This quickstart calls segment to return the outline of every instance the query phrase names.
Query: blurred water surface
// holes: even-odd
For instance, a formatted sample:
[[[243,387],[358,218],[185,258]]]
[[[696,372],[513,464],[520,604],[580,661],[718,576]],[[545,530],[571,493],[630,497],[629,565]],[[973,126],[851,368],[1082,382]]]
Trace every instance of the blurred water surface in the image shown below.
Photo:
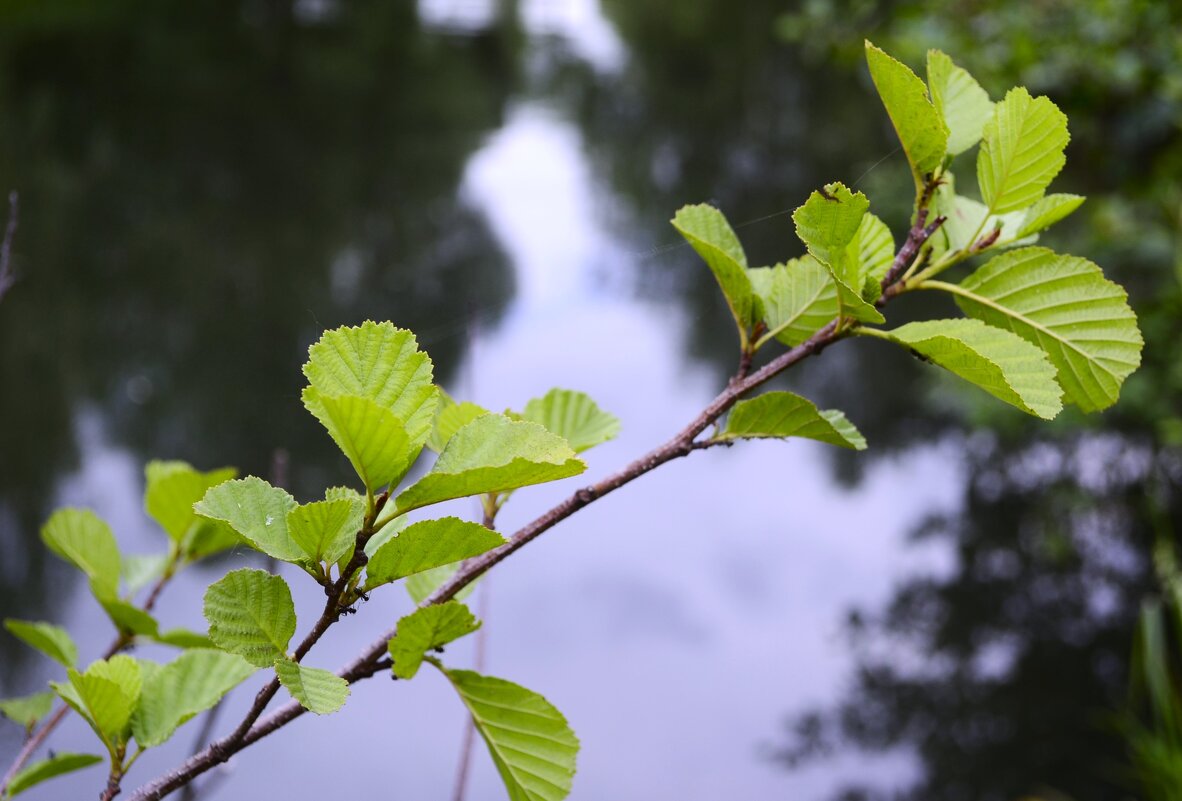
[[[448,391],[491,408],[516,407],[554,385],[585,390],[624,421],[621,438],[590,453],[590,476],[603,475],[675,432],[713,396],[733,366],[734,338],[712,279],[665,222],[683,202],[714,201],[736,222],[754,264],[797,255],[789,211],[829,179],[859,185],[898,233],[907,213],[906,169],[861,69],[820,62],[774,35],[783,3],[647,3],[583,0],[424,0],[416,4],[221,1],[203,4],[122,2],[11,4],[0,10],[0,181],[22,190],[18,283],[0,307],[0,613],[64,621],[88,657],[103,650],[111,634],[79,577],[47,555],[36,538],[40,522],[59,504],[89,505],[111,523],[127,553],[158,550],[162,538],[142,510],[142,464],[155,456],[267,475],[276,448],[290,453],[289,487],[302,500],[350,479],[348,466],[298,400],[305,350],[323,328],[381,318],[415,330]],[[806,442],[749,444],[677,462],[589,508],[497,569],[475,601],[487,609],[488,670],[546,694],[569,718],[583,742],[573,799],[826,798],[848,786],[928,787],[926,798],[1004,798],[1045,785],[1100,799],[1115,785],[1119,746],[1097,718],[1120,699],[1130,622],[1148,582],[1146,497],[1159,524],[1176,520],[1176,471],[1147,415],[1115,420],[1103,436],[1076,419],[1035,433],[1011,413],[925,371],[907,355],[858,341],[806,366],[786,384],[847,411],[872,444],[855,458]],[[464,716],[437,675],[415,682],[365,681],[340,715],[297,723],[231,762],[204,796],[313,798],[336,792],[407,798],[449,798]],[[308,661],[336,668],[411,606],[396,587],[333,630]],[[181,575],[158,606],[162,621],[199,628],[203,586],[251,556],[241,552]],[[56,671],[5,634],[0,639],[4,692],[33,691]],[[517,492],[499,521],[510,531],[579,485],[568,483]],[[127,788],[182,759],[194,726],[138,762]],[[97,769],[38,788],[29,798],[87,797],[100,784]],[[469,799],[504,797],[491,763],[479,752]],[[1163,279],[1118,250],[1106,268],[1152,288]],[[1110,187],[1083,165],[1060,179],[1060,192]],[[319,588],[291,576],[303,621],[317,615]],[[60,750],[90,750],[88,733],[73,719],[54,744]],[[447,651],[450,663],[471,665],[470,642]],[[11,726],[0,738],[5,762],[20,744]],[[240,690],[224,715],[224,729],[252,693]]]

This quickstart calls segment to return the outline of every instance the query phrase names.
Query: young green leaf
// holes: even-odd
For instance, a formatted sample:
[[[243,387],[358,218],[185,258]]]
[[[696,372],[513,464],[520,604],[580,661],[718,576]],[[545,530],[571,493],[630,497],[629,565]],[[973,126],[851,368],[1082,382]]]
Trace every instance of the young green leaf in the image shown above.
[[[748,271],[752,283],[761,299],[764,310],[764,321],[768,328],[767,337],[772,337],[789,346],[800,344],[836,317],[839,312],[836,286],[828,269],[814,258],[807,255],[772,267],[753,268]]]
[[[1139,366],[1143,339],[1123,288],[1105,279],[1099,267],[1086,259],[1058,254],[1045,248],[1023,248],[994,258],[957,285],[934,282],[934,287],[954,293],[958,304],[966,314],[996,327],[1008,329],[1045,350],[1055,367],[1067,401],[1086,411],[1099,411],[1116,403],[1123,380]]]
[[[441,586],[455,575],[459,568],[461,563],[457,562],[417,573],[407,577],[404,584],[408,594],[416,605],[421,604]],[[468,584],[453,596],[455,600],[462,601],[470,596],[479,580]]]
[[[895,255],[895,241],[889,229],[876,215],[866,212],[849,246],[850,256],[857,264],[855,286],[861,290],[863,298],[869,301],[877,300],[881,293],[881,283],[892,265]]]
[[[200,519],[189,530],[181,544],[181,551],[187,560],[195,560],[216,554],[244,543],[243,538],[228,524],[221,520]]]
[[[719,210],[708,204],[686,206],[678,210],[671,222],[709,267],[718,282],[744,342],[748,332],[761,316],[758,298],[754,292],[746,272],[747,262],[742,246],[726,218]]]
[[[388,651],[393,661],[393,672],[398,678],[411,679],[416,675],[426,652],[445,645],[479,629],[481,624],[464,604],[453,600],[442,604],[423,607],[404,617],[398,623],[395,636],[388,642]]]
[[[39,720],[47,715],[51,710],[54,697],[54,692],[41,692],[35,694],[7,699],[0,699],[0,715],[27,729],[32,727]]]
[[[322,501],[301,505],[289,512],[287,518],[287,529],[290,535],[312,562],[334,564],[344,556],[352,553],[357,534],[363,524],[365,505],[359,497]]]
[[[69,508],[56,511],[41,529],[42,540],[51,551],[80,570],[88,576],[96,595],[100,597],[116,597],[121,569],[121,559],[115,539],[108,525],[89,510]]]
[[[371,537],[367,540],[364,546],[364,551],[367,557],[371,558],[384,545],[410,525],[411,520],[405,515],[399,515],[385,524]]]
[[[1086,197],[1070,194],[1051,194],[1043,197],[1025,212],[1017,237],[1020,238],[1032,235],[1053,225],[1074,212],[1085,201]]]
[[[103,761],[102,757],[96,755],[72,753],[56,753],[46,759],[31,764],[16,774],[8,784],[8,797],[12,798],[38,784],[61,775],[85,768]]]
[[[74,667],[77,662],[77,648],[68,632],[60,627],[44,622],[23,621],[9,618],[4,620],[4,628],[30,646],[66,667]]]
[[[367,590],[410,575],[476,556],[504,543],[504,539],[498,534],[482,525],[452,517],[414,523],[382,545],[370,558],[367,565]]]
[[[825,186],[823,190],[811,193],[805,204],[798,208],[793,215],[797,233],[811,255],[828,268],[837,288],[837,294],[842,314],[864,322],[883,322],[884,318],[875,307],[863,299],[861,293],[863,282],[857,250],[850,247],[860,228],[869,203],[864,194],[852,192],[841,183],[833,183]]]
[[[345,680],[326,670],[308,667],[285,658],[275,662],[275,669],[280,682],[303,707],[318,715],[330,714],[337,711],[343,706],[349,695],[349,687]]]
[[[274,487],[259,477],[250,476],[243,479],[228,481],[211,488],[195,506],[196,513],[205,518],[225,523],[254,548],[281,561],[296,562],[305,558],[304,551],[291,537],[287,529],[287,515],[299,505],[292,496],[282,489]]]
[[[927,73],[932,103],[945,122],[948,129],[947,154],[957,155],[971,148],[980,141],[984,125],[992,115],[993,105],[988,94],[968,72],[955,64],[947,55],[938,50],[929,50],[927,57]]]
[[[153,639],[158,633],[158,623],[149,613],[129,603],[118,598],[100,598],[98,601],[112,622],[121,633],[148,637]]]
[[[560,801],[569,795],[575,771],[579,742],[562,714],[542,696],[511,682],[462,670],[444,670],[471,715],[473,722],[486,744],[508,792],[510,801]]]
[[[209,624],[209,636],[219,648],[242,657],[255,666],[266,667],[283,657],[296,627],[296,616],[289,588],[282,578],[260,570],[240,569],[230,573],[209,587],[204,597],[204,615]]]
[[[492,492],[500,492],[577,475],[587,468],[564,440],[534,423],[513,421],[502,415],[488,414],[477,418],[459,430],[451,439],[430,472],[397,497],[396,507],[401,512],[456,498]]]
[[[917,186],[922,186],[927,175],[935,171],[941,164],[947,148],[949,130],[939,112],[928,97],[927,88],[919,77],[908,67],[867,41],[865,47],[870,74],[910,164]]]
[[[100,659],[92,662],[88,667],[84,675],[101,677],[115,683],[127,696],[131,700],[133,708],[138,701],[142,687],[144,673],[142,665],[147,664],[154,667],[154,663],[142,663],[135,658],[125,654],[118,654],[106,659]]]
[[[145,678],[140,696],[140,700],[132,720],[132,730],[139,747],[144,748],[157,746],[168,740],[178,727],[199,713],[211,708],[227,693],[255,672],[256,668],[239,656],[221,651],[199,648],[186,651],[174,660]]]
[[[89,667],[84,674],[70,667],[67,682],[50,682],[51,688],[88,723],[107,745],[117,745],[125,742],[130,732],[129,724],[138,696],[138,674],[133,678],[131,669],[119,664],[114,670],[97,667],[101,660]],[[137,696],[130,694],[134,690]]]
[[[391,411],[368,398],[357,396],[324,396],[314,388],[308,386],[302,395],[305,406],[323,425],[352,465],[366,487],[372,491],[388,484],[396,484],[406,473],[421,450],[421,443],[416,444],[410,440],[405,422]]]
[[[207,649],[216,647],[212,640],[206,635],[183,628],[175,628],[160,632],[150,638],[155,642],[161,644],[183,649],[203,648]]]
[[[977,320],[959,319],[913,322],[880,335],[906,346],[919,355],[944,368],[1004,401],[1028,413],[1047,419],[1055,417],[1062,408],[1061,399],[1062,391],[1055,380],[1055,371],[1042,350],[1009,331],[987,325]]]
[[[542,397],[529,400],[521,417],[526,421],[540,424],[549,431],[565,439],[577,454],[617,437],[621,424],[617,417],[604,411],[587,395],[581,392],[555,388]]]
[[[311,386],[321,397],[356,396],[371,400],[378,406],[391,412],[405,427],[408,439],[416,453],[430,432],[437,402],[437,390],[432,382],[433,365],[427,354],[418,350],[417,340],[411,332],[397,328],[391,323],[366,321],[362,325],[326,331],[309,349],[309,359],[302,369]]]
[[[860,451],[866,448],[866,441],[860,433],[839,410],[820,410],[809,400],[793,393],[784,391],[772,391],[737,403],[729,413],[726,424],[712,440],[724,441],[742,438],[777,438],[802,437]]]
[[[972,239],[975,235],[988,236],[996,229],[1001,228],[996,240],[998,246],[1019,244],[1019,231],[1022,225],[1023,213],[990,214],[988,207],[978,201],[954,193],[950,188],[942,187],[937,191],[934,203],[936,211],[946,218],[937,233],[946,243],[948,250],[969,250],[974,243]]]
[[[467,401],[457,403],[441,391],[439,407],[435,415],[433,429],[426,443],[427,447],[437,453],[442,452],[450,438],[462,427],[478,417],[489,413],[487,409]]]
[[[193,507],[211,487],[234,478],[237,472],[234,468],[223,468],[207,472],[196,471],[190,464],[179,461],[151,461],[145,468],[146,486],[144,500],[145,511],[160,525],[173,541],[180,543],[196,520]]]
[[[150,555],[131,555],[123,558],[121,568],[121,578],[128,593],[134,594],[162,575],[168,564],[168,556],[163,554],[152,554]]]
[[[1064,150],[1069,140],[1066,116],[1046,97],[1033,98],[1024,87],[1009,90],[1004,100],[996,104],[993,115],[985,126],[977,163],[978,182],[983,201],[993,214],[1024,210],[1042,198],[1047,187],[1065,164]]]

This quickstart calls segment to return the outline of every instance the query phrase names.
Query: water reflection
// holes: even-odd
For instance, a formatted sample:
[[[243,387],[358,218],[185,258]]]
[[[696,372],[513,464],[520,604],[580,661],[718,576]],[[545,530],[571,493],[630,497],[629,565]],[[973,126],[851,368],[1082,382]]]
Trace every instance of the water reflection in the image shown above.
[[[34,544],[37,525],[56,502],[94,504],[135,552],[153,549],[157,537],[139,509],[139,464],[158,454],[265,474],[275,446],[290,450],[297,496],[347,478],[346,467],[297,403],[303,349],[323,327],[374,316],[416,329],[447,388],[491,407],[515,406],[556,384],[586,390],[625,421],[621,440],[592,453],[591,473],[602,473],[670,434],[708,399],[732,361],[733,337],[711,278],[665,223],[679,204],[712,199],[733,217],[755,264],[798,253],[787,211],[824,180],[856,182],[898,231],[906,209],[890,203],[903,163],[861,72],[817,65],[773,35],[782,2],[641,3],[538,0],[425,0],[412,4],[220,2],[202,7],[129,1],[95,11],[6,10],[1,30],[0,174],[25,192],[19,283],[0,307],[0,450],[0,610],[65,618],[91,654],[107,639],[83,591]],[[995,403],[974,401],[899,351],[853,342],[800,371],[791,384],[846,410],[872,441],[871,455],[837,459],[809,443],[756,445],[679,463],[604,502],[513,559],[490,584],[490,670],[545,692],[572,720],[585,743],[574,798],[826,797],[847,785],[923,788],[933,798],[1006,798],[1044,781],[1069,790],[1068,768],[1113,763],[1121,749],[1093,717],[1120,696],[1126,627],[1146,582],[1144,488],[1174,485],[1147,423],[1169,399],[1164,355],[1125,411],[1107,419],[1120,439],[1029,428]],[[345,714],[296,726],[236,764],[222,797],[312,797],[337,790],[340,775],[370,776],[376,753],[391,784],[408,797],[440,797],[451,779],[462,715],[445,688],[429,681],[359,686]],[[800,752],[800,737],[777,742],[786,710],[818,709],[804,727],[814,745],[861,747],[787,772],[768,753]],[[225,564],[189,575],[167,594],[160,614],[172,624],[200,626],[194,599]],[[30,688],[47,668],[2,637],[5,690]],[[330,668],[369,640],[369,626],[337,628],[314,663]],[[522,491],[503,517],[512,528],[567,488]],[[473,798],[500,798],[491,765],[478,761]],[[373,599],[371,619],[394,620],[407,603],[395,593]],[[357,744],[333,756],[333,771],[291,753],[321,753],[327,741]],[[140,762],[141,777],[174,763],[184,742]],[[1090,189],[1087,163],[1065,179],[1064,191]],[[851,638],[840,627],[850,607],[864,610]],[[71,727],[59,746],[86,748],[85,732]],[[91,792],[86,777],[42,793]],[[317,594],[303,586],[296,604],[308,616]],[[1131,260],[1102,250],[1119,273]],[[864,666],[847,700],[849,669]],[[1095,465],[1128,465],[1095,478]]]

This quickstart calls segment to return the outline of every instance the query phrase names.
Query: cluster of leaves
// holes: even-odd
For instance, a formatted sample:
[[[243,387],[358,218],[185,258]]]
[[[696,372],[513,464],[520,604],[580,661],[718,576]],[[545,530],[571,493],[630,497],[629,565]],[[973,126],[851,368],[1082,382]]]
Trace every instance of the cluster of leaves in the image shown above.
[[[79,671],[70,636],[50,624],[8,621],[9,630],[67,667],[66,681],[51,682],[51,690],[90,724],[111,758],[111,781],[118,782],[143,750],[157,745],[260,668],[307,710],[327,715],[343,707],[350,691],[343,677],[302,662],[326,627],[377,588],[403,579],[418,608],[399,622],[387,648],[394,677],[413,680],[425,662],[442,671],[469,711],[513,799],[556,801],[569,794],[579,744],[562,715],[540,695],[503,679],[445,667],[436,652],[481,626],[461,599],[435,592],[465,561],[506,545],[491,525],[503,504],[521,487],[573,477],[586,469],[578,454],[615,436],[619,422],[582,393],[558,389],[503,415],[450,399],[433,381],[433,365],[411,333],[384,322],[327,331],[309,350],[303,402],[353,466],[361,488],[334,487],[307,503],[257,477],[237,479],[227,469],[204,474],[178,462],[148,465],[145,508],[170,537],[170,551],[160,559],[123,559],[108,526],[87,510],[61,510],[44,526],[43,537],[50,549],[83,572],[120,634],[110,654]],[[995,104],[973,78],[938,51],[929,55],[927,85],[900,62],[867,44],[869,70],[911,165],[915,188],[915,221],[901,247],[861,194],[835,182],[812,194],[792,217],[807,254],[770,267],[751,268],[736,234],[718,210],[702,205],[680,209],[673,221],[717,278],[739,331],[744,376],[759,350],[772,343],[808,351],[851,334],[897,343],[1027,413],[1050,419],[1068,402],[1088,412],[1114,404],[1122,381],[1139,363],[1141,337],[1123,291],[1086,260],[1028,246],[1041,230],[1077,209],[1083,198],[1045,193],[1064,162],[1066,119],[1049,101],[1016,88]],[[235,570],[207,588],[203,606],[209,634],[161,630],[149,611],[131,603],[136,589],[156,578],[157,588],[182,566],[236,544],[296,567],[323,587],[329,603],[307,637],[292,650],[298,619],[286,579],[252,567]],[[774,391],[736,401],[702,446],[746,438],[804,437],[851,449],[865,448],[865,439],[840,411],[822,410],[794,392]],[[950,292],[967,316],[880,329],[886,300],[917,288]],[[13,794],[41,780],[97,761],[90,755],[61,755],[28,768],[9,788]],[[445,517],[411,520],[410,514],[458,498],[480,498],[486,524]],[[977,170],[980,201],[955,192],[953,158],[978,145]],[[50,694],[5,701],[0,710],[30,729],[50,710]],[[165,665],[118,652],[139,639],[182,647],[180,657]],[[954,285],[934,276],[979,253],[1012,247]],[[431,468],[407,487],[401,485],[425,448],[438,453]]]

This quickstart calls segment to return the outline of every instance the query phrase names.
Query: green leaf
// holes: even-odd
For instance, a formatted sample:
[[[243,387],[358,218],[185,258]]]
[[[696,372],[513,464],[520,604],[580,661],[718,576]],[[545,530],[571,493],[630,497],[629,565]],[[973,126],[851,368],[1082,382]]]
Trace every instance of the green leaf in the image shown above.
[[[1054,377],[1054,370],[1043,351],[1009,331],[987,325],[977,320],[951,319],[910,323],[885,333],[886,337],[906,346],[923,357],[981,388],[998,398],[1028,413],[1047,419],[1054,418],[1061,409],[1061,390]]]
[[[1053,225],[1072,213],[1082,205],[1086,198],[1082,196],[1070,194],[1053,194],[1044,196],[1025,212],[1017,237],[1020,238],[1032,235]]]
[[[210,489],[195,508],[197,515],[227,524],[254,548],[281,561],[296,562],[305,559],[304,551],[292,538],[287,529],[287,515],[299,505],[292,496],[282,489],[274,487],[262,479],[251,476],[243,479],[228,481]]]
[[[208,472],[197,471],[189,464],[179,461],[151,461],[145,468],[146,486],[144,500],[145,511],[162,527],[172,540],[179,543],[183,540],[196,519],[193,507],[205,494],[208,489],[236,476],[237,471],[232,468],[223,468]]]
[[[364,549],[366,556],[370,558],[382,547],[410,524],[409,518],[403,514],[384,524],[365,544]]]
[[[462,563],[458,562],[449,565],[445,565],[408,576],[404,582],[406,590],[415,604],[421,604],[441,586],[455,575]],[[474,590],[478,580],[468,584],[455,595],[454,600],[462,601],[469,597]]]
[[[860,433],[839,410],[820,410],[809,400],[793,393],[784,391],[773,391],[736,403],[728,416],[725,427],[712,440],[723,441],[744,438],[777,438],[802,437],[860,451],[866,448],[866,441]]]
[[[144,636],[154,638],[158,633],[158,623],[149,613],[127,602],[117,598],[99,598],[99,602],[112,622],[121,633]]]
[[[121,559],[115,539],[108,525],[90,510],[67,508],[56,511],[41,529],[42,540],[51,551],[83,572],[89,577],[96,594],[103,597],[114,597],[117,593],[121,567]]]
[[[204,598],[204,615],[209,624],[209,636],[219,648],[242,657],[257,667],[266,667],[283,657],[296,627],[296,616],[289,588],[282,578],[260,570],[240,569],[230,573],[209,587]]]
[[[394,663],[393,672],[398,678],[411,679],[416,675],[426,652],[445,645],[479,629],[481,624],[464,604],[454,601],[449,601],[443,604],[423,607],[404,617],[398,623],[395,635],[389,642],[388,651]]]
[[[978,182],[983,201],[994,214],[1026,209],[1042,198],[1047,187],[1065,164],[1064,151],[1069,139],[1066,117],[1047,97],[1032,98],[1024,87],[1009,90],[1004,100],[996,104],[994,113],[985,126],[977,163]]]
[[[489,414],[477,418],[462,428],[453,436],[429,473],[398,496],[396,504],[399,513],[451,499],[492,492],[500,492],[577,475],[587,468],[564,440],[534,423],[513,421],[502,415]]]
[[[755,268],[748,270],[751,281],[761,299],[764,310],[764,321],[769,330],[767,335],[791,346],[800,344],[835,318],[839,312],[836,286],[828,269],[810,255],[771,267]]]
[[[334,564],[343,557],[352,553],[357,534],[364,522],[365,504],[360,498],[343,498],[310,503],[299,506],[287,514],[287,527],[289,534],[312,562]]]
[[[381,546],[370,558],[367,567],[367,590],[413,574],[476,556],[504,543],[504,539],[498,534],[482,525],[452,517],[423,521],[411,525]]]
[[[917,186],[922,186],[926,175],[934,172],[943,161],[949,137],[949,130],[939,112],[929,99],[924,83],[912,70],[867,41],[865,47],[870,74],[909,161]]]
[[[987,206],[975,200],[955,193],[948,188],[942,187],[937,192],[934,204],[937,212],[947,218],[936,234],[943,237],[948,250],[968,250],[972,247],[974,235],[987,236],[1000,226],[997,243],[1007,245],[1019,244],[1019,233],[1024,216],[1022,212],[1013,212],[999,215],[991,214]]]
[[[55,695],[51,692],[41,692],[35,694],[7,699],[0,699],[0,715],[27,729],[32,727],[39,720],[44,717],[50,712]]]
[[[674,226],[707,264],[716,278],[738,327],[742,340],[746,341],[747,333],[761,317],[758,298],[754,292],[746,271],[747,261],[742,246],[726,218],[717,208],[704,204],[686,206],[678,210],[671,222]]]
[[[255,672],[256,668],[240,656],[216,650],[200,648],[186,651],[169,663],[144,679],[139,703],[132,720],[132,728],[136,741],[142,749],[157,746],[168,740],[178,727],[196,715],[214,706],[227,693]]]
[[[349,687],[345,680],[326,670],[307,667],[287,659],[280,659],[274,666],[280,682],[303,707],[318,715],[330,714],[340,709],[349,696]]]
[[[362,325],[326,331],[309,349],[309,359],[302,369],[311,386],[322,397],[357,396],[371,400],[380,407],[389,410],[405,427],[408,438],[417,450],[426,439],[431,429],[437,402],[437,389],[433,384],[433,365],[427,354],[418,350],[417,340],[410,331],[397,328],[391,323],[366,321]]]
[[[77,648],[69,634],[65,629],[52,624],[41,622],[23,621],[9,618],[4,620],[4,626],[9,632],[37,650],[66,667],[74,667],[77,662]]]
[[[324,426],[352,465],[366,487],[372,491],[388,484],[396,484],[407,472],[421,449],[409,440],[405,423],[392,412],[374,401],[360,396],[325,396],[310,387],[305,389],[302,395],[305,406]]]
[[[488,410],[474,403],[466,402],[457,403],[444,393],[440,391],[440,402],[435,415],[433,428],[426,444],[428,448],[438,453],[442,451],[452,436],[462,427],[478,417],[488,413]]]
[[[993,104],[988,94],[968,72],[957,65],[943,52],[934,49],[927,52],[927,73],[932,103],[945,122],[948,129],[947,154],[957,155],[973,147],[981,140],[983,128],[993,112]]]
[[[72,668],[68,669],[68,682],[51,682],[50,686],[60,697],[87,721],[103,741],[109,745],[117,745],[125,742],[130,731],[130,721],[140,690],[140,676],[138,666],[131,657],[116,657],[108,662],[97,660],[83,674]]]
[[[881,283],[892,265],[895,257],[895,242],[889,228],[876,216],[867,212],[863,217],[854,237],[849,246],[851,256],[857,264],[857,279],[854,285],[861,290],[864,299],[875,300],[881,295]]]
[[[47,780],[94,765],[103,761],[102,757],[96,755],[72,753],[57,753],[44,760],[33,763],[15,775],[8,786],[8,797],[11,798],[30,788]]]
[[[200,519],[190,530],[181,544],[181,551],[188,560],[197,560],[227,550],[245,542],[231,526],[220,520]]]
[[[1105,279],[1100,268],[1086,259],[1058,254],[1045,248],[1023,248],[994,258],[957,285],[936,283],[936,287],[955,293],[958,304],[966,314],[997,327],[1009,329],[1046,352],[1055,368],[1067,402],[1076,404],[1084,411],[1098,411],[1116,403],[1123,380],[1139,366],[1143,339],[1123,288]]]
[[[121,576],[128,593],[133,595],[161,576],[166,568],[169,560],[167,555],[162,554],[132,555],[122,558]]]
[[[864,322],[883,322],[884,319],[877,309],[862,298],[861,291],[863,283],[857,250],[850,247],[860,228],[869,203],[864,194],[852,192],[839,182],[825,185],[823,191],[811,193],[805,204],[798,208],[793,215],[797,233],[811,255],[828,268],[837,288],[837,294],[842,314]]]
[[[183,628],[174,628],[159,633],[150,638],[154,641],[161,644],[183,649],[206,648],[212,648],[216,647],[212,640],[206,635]]]
[[[593,399],[583,392],[554,388],[541,397],[529,400],[521,417],[526,421],[538,423],[551,432],[565,439],[577,454],[615,438],[619,434],[620,422],[617,417],[600,409]]]
[[[486,744],[508,792],[510,801],[562,801],[570,792],[576,765],[579,742],[562,714],[542,696],[511,682],[462,670],[444,670],[471,714],[473,722]]]

